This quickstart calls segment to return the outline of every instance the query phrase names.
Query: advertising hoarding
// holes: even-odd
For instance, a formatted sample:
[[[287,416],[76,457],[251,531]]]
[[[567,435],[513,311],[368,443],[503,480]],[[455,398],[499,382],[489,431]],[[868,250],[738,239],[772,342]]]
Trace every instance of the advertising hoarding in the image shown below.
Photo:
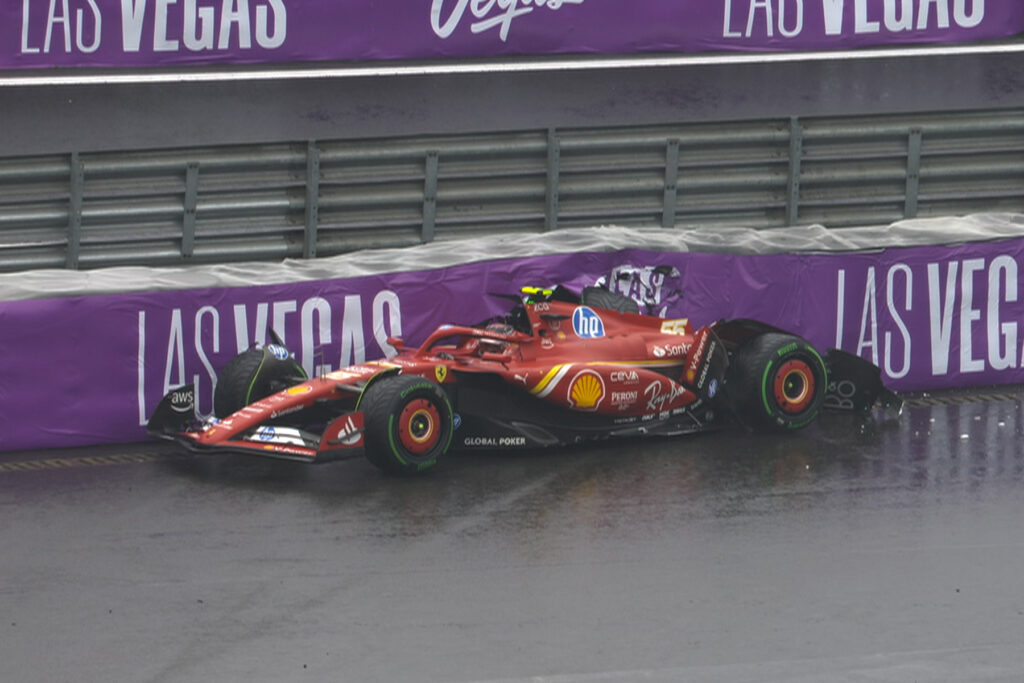
[[[895,44],[976,41],[1010,36],[1024,31],[1024,3],[1014,0],[664,0],[387,0],[46,0],[10,0],[0,5],[0,69],[70,66],[151,67],[171,65],[449,59],[525,55],[787,50],[831,50]]]
[[[0,348],[5,350],[0,375],[0,444],[8,450],[143,440],[146,420],[166,390],[195,382],[199,412],[211,413],[216,373],[236,354],[276,330],[309,373],[325,372],[391,354],[388,337],[401,335],[407,344],[418,344],[440,323],[472,324],[505,312],[509,301],[486,293],[513,294],[523,285],[570,284],[580,289],[625,266],[644,272],[671,272],[644,293],[629,290],[642,285],[635,279],[618,285],[623,293],[644,298],[656,314],[672,318],[687,317],[698,326],[724,318],[756,318],[804,336],[821,350],[836,346],[878,364],[888,387],[898,390],[918,390],[1024,382],[1024,292],[1019,291],[1024,259],[1024,237],[953,246],[921,246],[887,249],[878,253],[761,254],[680,253],[639,249],[540,256],[459,265],[439,269],[270,285],[130,293],[0,302]]]

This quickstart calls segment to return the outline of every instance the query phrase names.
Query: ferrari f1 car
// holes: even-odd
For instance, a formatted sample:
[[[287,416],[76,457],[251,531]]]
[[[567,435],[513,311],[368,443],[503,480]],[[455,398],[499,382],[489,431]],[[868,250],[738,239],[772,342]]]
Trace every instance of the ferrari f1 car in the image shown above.
[[[399,351],[395,356],[308,378],[281,341],[249,349],[231,360],[219,375],[214,396],[214,416],[202,421],[196,419],[194,386],[173,390],[163,398],[147,426],[153,436],[174,440],[195,451],[231,451],[315,463],[363,454],[378,468],[392,474],[413,474],[431,468],[450,449],[527,449],[618,437],[677,435],[734,426],[773,432],[799,430],[814,421],[823,407],[865,411],[878,404],[901,409],[902,401],[882,384],[877,366],[836,349],[822,355],[805,340],[766,324],[744,319],[722,321],[695,329],[687,319],[664,319],[641,314],[634,300],[598,287],[587,288],[579,295],[560,287],[552,289],[525,288],[515,296],[509,314],[471,326],[441,325],[417,348],[405,348],[398,337],[387,340]]]

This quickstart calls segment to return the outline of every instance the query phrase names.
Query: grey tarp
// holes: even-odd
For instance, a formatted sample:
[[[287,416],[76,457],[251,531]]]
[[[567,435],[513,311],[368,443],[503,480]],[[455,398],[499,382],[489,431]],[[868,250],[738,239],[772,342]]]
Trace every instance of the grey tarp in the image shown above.
[[[352,277],[400,271],[424,270],[502,258],[518,258],[548,254],[616,251],[631,248],[681,252],[774,253],[867,251],[910,246],[956,244],[1024,236],[1024,214],[978,214],[970,216],[904,220],[885,226],[831,229],[818,225],[761,230],[716,227],[691,229],[629,228],[610,226],[559,230],[541,234],[523,234],[437,242],[409,248],[359,251],[333,257],[309,260],[291,259],[276,263],[244,263],[181,267],[119,267],[85,271],[52,269],[0,274],[0,301],[113,293],[243,286]]]

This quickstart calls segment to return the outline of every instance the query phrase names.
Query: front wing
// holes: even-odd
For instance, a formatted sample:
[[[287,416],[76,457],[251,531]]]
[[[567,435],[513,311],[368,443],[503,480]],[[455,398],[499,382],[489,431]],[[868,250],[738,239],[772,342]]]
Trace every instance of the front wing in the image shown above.
[[[266,423],[235,431],[224,426],[226,422],[213,419],[202,422],[196,418],[195,386],[186,386],[171,391],[161,401],[147,425],[147,431],[153,437],[173,441],[194,452],[233,452],[307,463],[320,463],[362,456],[364,452],[364,417],[362,411],[355,411],[338,417],[318,430],[291,425]]]

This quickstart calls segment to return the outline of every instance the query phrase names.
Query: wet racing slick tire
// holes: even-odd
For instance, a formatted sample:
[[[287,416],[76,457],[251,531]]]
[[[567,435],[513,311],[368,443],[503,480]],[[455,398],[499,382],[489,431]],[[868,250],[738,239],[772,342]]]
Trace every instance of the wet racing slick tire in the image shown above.
[[[584,305],[626,313],[640,313],[639,305],[633,298],[599,287],[585,287],[581,296],[581,303]]]
[[[366,458],[385,473],[400,475],[413,475],[433,467],[450,446],[453,432],[453,410],[444,392],[438,384],[422,377],[406,375],[391,375],[373,382],[366,389],[358,405],[365,417]]]
[[[727,371],[726,385],[734,413],[739,420],[756,431],[784,432],[803,428],[815,420],[823,404],[828,383],[826,367],[820,354],[806,341],[793,335],[774,333],[766,333],[752,339],[737,350]]]
[[[218,375],[216,388],[214,394],[214,413],[216,417],[223,418],[264,397],[305,380],[305,374],[283,346],[269,345],[265,347],[248,349],[232,359]]]

